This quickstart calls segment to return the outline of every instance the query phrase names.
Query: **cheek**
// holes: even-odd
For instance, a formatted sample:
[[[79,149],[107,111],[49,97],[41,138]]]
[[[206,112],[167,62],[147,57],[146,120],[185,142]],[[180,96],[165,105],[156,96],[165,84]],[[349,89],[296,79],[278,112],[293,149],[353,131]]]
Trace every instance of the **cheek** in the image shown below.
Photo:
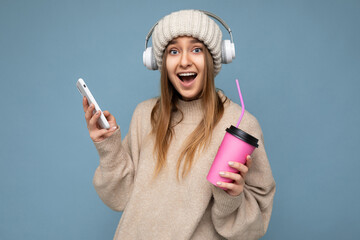
[[[205,56],[198,56],[200,57],[196,58],[194,62],[195,62],[198,68],[198,70],[202,71],[203,73],[205,69]]]
[[[176,87],[176,82],[174,78],[174,77],[169,75],[168,78],[169,82],[174,86],[172,87]]]
[[[200,78],[201,81],[199,83],[199,89],[200,91],[204,88],[205,84],[205,79],[203,74],[201,80]]]
[[[170,72],[170,69],[169,68],[170,64],[168,59],[166,59],[166,69],[169,75]]]
[[[175,61],[174,57],[167,57],[166,60],[166,66],[168,70],[169,71],[173,69],[174,69],[176,60]]]
[[[203,79],[205,75],[205,69],[206,71],[205,66],[205,64],[204,59],[199,59],[199,61],[197,61],[197,67],[200,74]]]

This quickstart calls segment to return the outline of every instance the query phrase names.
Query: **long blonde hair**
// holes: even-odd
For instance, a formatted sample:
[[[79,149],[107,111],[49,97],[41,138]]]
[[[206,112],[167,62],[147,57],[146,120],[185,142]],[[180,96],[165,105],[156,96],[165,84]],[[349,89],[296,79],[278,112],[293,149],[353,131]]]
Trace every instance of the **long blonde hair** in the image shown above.
[[[211,139],[212,132],[224,113],[224,104],[227,98],[223,102],[215,89],[213,61],[211,54],[206,47],[204,47],[205,59],[205,82],[200,97],[202,99],[203,113],[203,118],[193,132],[189,135],[184,143],[177,162],[177,178],[179,179],[181,165],[183,165],[181,175],[183,179],[190,172],[194,159],[195,155],[198,150],[204,150],[207,146]],[[183,115],[181,111],[178,107],[178,99],[181,97],[169,80],[166,65],[167,51],[165,51],[163,57],[161,73],[161,95],[152,110],[151,116],[152,132],[155,138],[154,155],[158,157],[154,174],[155,178],[166,164],[166,160],[167,152],[171,142],[174,132],[174,128],[179,122],[172,126],[172,113],[179,111]]]

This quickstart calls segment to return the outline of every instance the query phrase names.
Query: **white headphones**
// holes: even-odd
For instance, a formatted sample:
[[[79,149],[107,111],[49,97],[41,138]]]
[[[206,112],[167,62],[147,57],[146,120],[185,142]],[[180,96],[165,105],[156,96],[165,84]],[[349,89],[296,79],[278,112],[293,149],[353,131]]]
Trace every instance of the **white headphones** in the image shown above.
[[[200,10],[199,11],[215,19],[221,23],[226,29],[229,32],[231,40],[223,40],[221,44],[221,62],[225,64],[231,63],[232,61],[235,57],[235,46],[233,40],[232,32],[229,26],[220,18],[214,14],[211,13],[206,11]],[[146,37],[145,44],[145,50],[143,53],[143,62],[146,67],[150,70],[157,70],[158,68],[155,58],[155,56],[152,50],[152,47],[147,47],[148,43],[149,40],[155,28],[159,21],[150,29],[150,30]]]

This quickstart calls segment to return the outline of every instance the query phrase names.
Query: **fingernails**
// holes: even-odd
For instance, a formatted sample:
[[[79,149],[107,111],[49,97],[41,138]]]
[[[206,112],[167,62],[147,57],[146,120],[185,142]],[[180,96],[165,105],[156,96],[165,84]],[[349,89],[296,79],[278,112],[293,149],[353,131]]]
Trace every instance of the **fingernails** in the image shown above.
[[[117,126],[115,126],[111,128],[113,129],[111,130],[116,130],[117,128]]]
[[[234,164],[234,162],[231,162],[231,161],[227,163],[231,166],[235,165]]]
[[[221,182],[217,182],[217,186],[218,184],[219,186],[223,184]]]
[[[226,175],[225,174],[225,172],[222,171],[218,173],[221,175],[222,176]]]

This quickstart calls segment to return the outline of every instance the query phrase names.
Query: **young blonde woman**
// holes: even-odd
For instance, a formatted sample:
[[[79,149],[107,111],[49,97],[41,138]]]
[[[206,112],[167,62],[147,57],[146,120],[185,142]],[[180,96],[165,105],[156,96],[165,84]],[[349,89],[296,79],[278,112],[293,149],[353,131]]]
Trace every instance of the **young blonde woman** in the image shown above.
[[[237,122],[241,112],[241,107],[230,100],[220,91],[215,88],[214,79],[221,68],[221,45],[222,35],[219,27],[206,13],[196,10],[182,10],[166,16],[157,23],[152,34],[153,50],[157,67],[161,70],[161,93],[160,97],[141,102],[135,109],[128,133],[122,141],[120,129],[113,115],[107,111],[103,111],[111,126],[109,130],[99,128],[97,121],[100,113],[92,114],[95,106],[89,106],[84,97],[83,102],[85,117],[90,135],[100,156],[100,163],[95,173],[93,182],[96,190],[103,202],[115,211],[124,211],[113,239],[257,239],[265,234],[270,220],[275,189],[275,184],[265,151],[261,128],[255,117],[246,111],[239,127],[259,139],[259,146],[248,159],[245,165],[238,163],[228,163],[240,173],[220,172],[221,176],[234,180],[233,183],[218,183],[224,190],[209,183],[206,177],[228,126]]]

